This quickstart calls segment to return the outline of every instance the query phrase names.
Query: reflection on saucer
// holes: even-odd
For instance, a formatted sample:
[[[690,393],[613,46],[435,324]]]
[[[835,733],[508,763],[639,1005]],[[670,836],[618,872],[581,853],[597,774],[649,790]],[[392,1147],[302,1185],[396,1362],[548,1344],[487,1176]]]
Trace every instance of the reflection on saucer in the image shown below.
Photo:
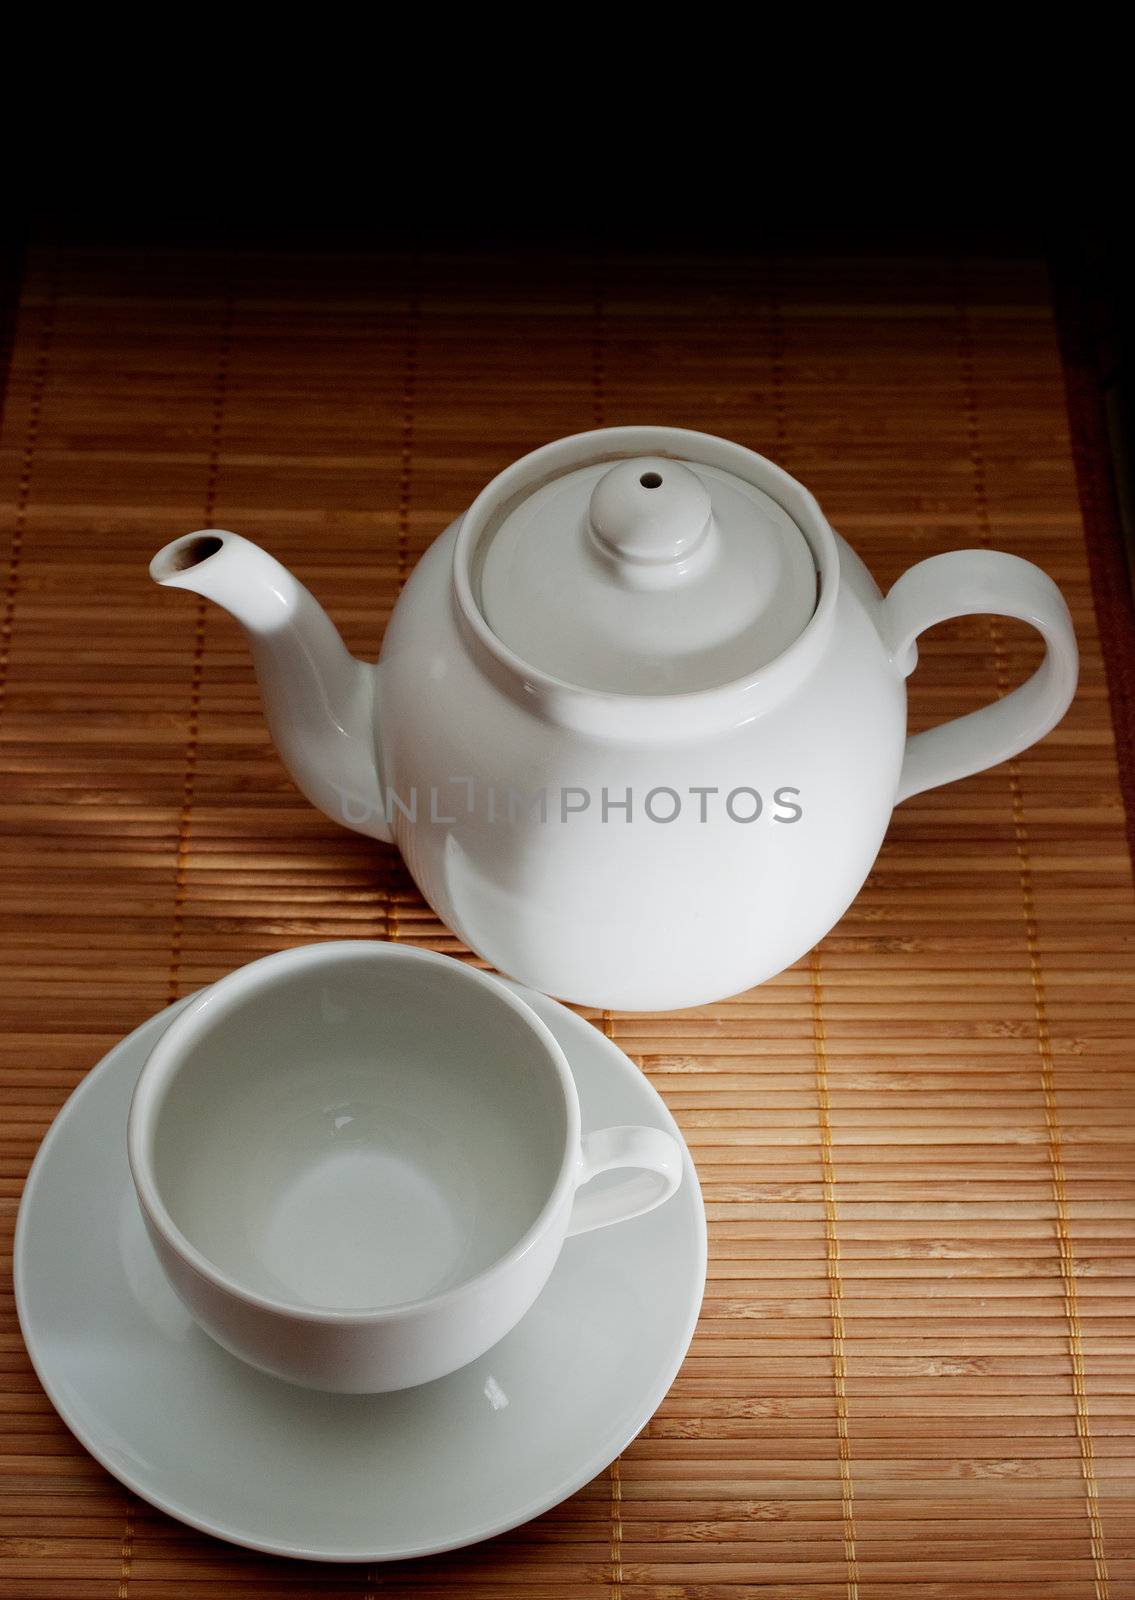
[[[118,1210],[117,1240],[119,1257],[128,1286],[136,1302],[151,1322],[168,1338],[181,1341],[191,1338],[204,1338],[169,1284],[149,1240],[135,1194],[131,1188],[123,1193]]]
[[[494,1376],[490,1374],[483,1387],[483,1393],[494,1411],[502,1410],[509,1405],[508,1397]]]

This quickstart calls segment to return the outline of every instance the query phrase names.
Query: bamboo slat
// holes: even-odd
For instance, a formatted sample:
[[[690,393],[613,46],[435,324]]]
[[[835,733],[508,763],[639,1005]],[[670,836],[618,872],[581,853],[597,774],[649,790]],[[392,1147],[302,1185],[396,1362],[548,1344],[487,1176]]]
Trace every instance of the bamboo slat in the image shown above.
[[[1125,823],[1047,279],[1030,263],[338,255],[36,248],[24,277],[0,448],[0,535],[8,572],[0,608],[0,1011],[0,1600],[175,1600],[200,1595],[613,1597],[617,1600],[916,1600],[1042,1594],[1050,1600],[1112,1600],[1135,1593],[1135,1086],[1131,1071],[1135,929]],[[15,1206],[37,1143],[65,1096],[113,1041],[168,1001],[261,954],[312,939],[373,934],[460,953],[391,852],[333,827],[295,794],[267,739],[242,641],[220,612],[149,585],[147,559],[164,539],[211,520],[266,541],[324,600],[357,653],[374,655],[399,587],[421,552],[489,477],[526,448],[583,427],[648,420],[706,429],[755,446],[806,482],[885,587],[921,556],[972,543],[1018,552],[1045,565],[1066,592],[1083,650],[1083,689],[1062,728],[1017,761],[902,806],[868,884],[813,955],[758,991],[673,1016],[593,1015],[666,1094],[698,1162],[710,1219],[711,1261],[703,1321],[687,1362],[659,1415],[607,1474],[538,1522],[476,1550],[389,1569],[333,1570],[265,1559],[195,1534],[125,1494],[71,1439],[37,1386],[16,1330],[8,1267]],[[915,727],[957,714],[1017,681],[1037,659],[1034,637],[1008,622],[969,618],[927,636],[910,692]]]

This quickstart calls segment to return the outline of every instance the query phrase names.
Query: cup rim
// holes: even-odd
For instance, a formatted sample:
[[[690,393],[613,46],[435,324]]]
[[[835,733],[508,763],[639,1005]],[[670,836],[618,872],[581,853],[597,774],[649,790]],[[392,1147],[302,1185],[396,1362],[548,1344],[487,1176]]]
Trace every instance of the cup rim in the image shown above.
[[[247,1305],[285,1318],[323,1325],[372,1326],[403,1321],[425,1310],[445,1309],[509,1270],[545,1235],[552,1218],[574,1188],[573,1176],[580,1160],[581,1130],[578,1097],[565,1053],[544,1021],[497,977],[440,952],[383,940],[340,940],[309,944],[270,954],[240,966],[196,994],[171,1023],[148,1055],[132,1094],[127,1123],[127,1153],[135,1189],[146,1218],[171,1250],[211,1285]],[[203,1254],[179,1228],[159,1195],[152,1164],[153,1133],[166,1090],[198,1035],[203,1016],[217,1021],[250,995],[266,990],[295,972],[332,964],[342,958],[416,963],[482,990],[521,1019],[541,1046],[559,1085],[567,1125],[562,1161],[553,1186],[539,1212],[517,1242],[480,1272],[438,1293],[379,1307],[317,1307],[275,1298],[241,1284]]]

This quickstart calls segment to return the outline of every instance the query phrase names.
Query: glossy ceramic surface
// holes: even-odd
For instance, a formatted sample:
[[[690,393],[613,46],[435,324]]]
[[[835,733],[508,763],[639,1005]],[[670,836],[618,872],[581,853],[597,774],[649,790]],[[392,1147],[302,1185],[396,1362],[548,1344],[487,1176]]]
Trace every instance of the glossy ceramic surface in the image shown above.
[[[192,1000],[151,1052],[133,1097],[127,1130],[130,1165],[153,1244],[175,1288],[200,1324],[228,1350],[280,1378],[342,1392],[383,1392],[438,1378],[482,1354],[515,1325],[545,1284],[565,1237],[638,1215],[669,1198],[682,1178],[677,1142],[655,1129],[620,1127],[582,1135],[574,1081],[562,1049],[534,1011],[498,980],[446,955],[382,941],[340,941],[292,948],[241,967]],[[634,1172],[596,1194],[585,1188],[596,1174],[622,1167]]]
[[[695,1172],[686,1153],[682,1186],[670,1203],[623,1226],[568,1242],[544,1291],[523,1321],[487,1355],[443,1380],[396,1394],[361,1397],[306,1391],[259,1373],[224,1352],[197,1327],[166,1281],[148,1240],[132,1186],[121,1133],[142,1063],[180,1007],[155,1017],[114,1049],[73,1094],[43,1142],[25,1188],[16,1231],[14,1274],[19,1319],[35,1368],[60,1415],[88,1450],[126,1486],[171,1515],[219,1537],[274,1553],[335,1561],[372,1561],[427,1554],[475,1542],[522,1523],[584,1486],[636,1435],[662,1400],[685,1354],[700,1307],[706,1260],[704,1213]],[[524,995],[568,1054],[586,1133],[612,1123],[638,1122],[680,1137],[668,1111],[633,1064],[591,1025],[541,996]]]
[[[184,537],[158,552],[151,569],[157,581],[214,598],[242,623],[252,644],[270,725],[283,757],[303,791],[337,821],[398,845],[427,901],[458,935],[497,969],[549,993],[594,1006],[653,1011],[706,1003],[762,982],[799,958],[838,921],[869,873],[897,801],[1005,760],[1045,735],[1062,717],[1076,688],[1077,648],[1067,608],[1052,580],[1030,563],[989,549],[948,552],[917,564],[884,597],[855,553],[831,528],[811,493],[772,463],[734,443],[679,429],[626,426],[561,439],[508,466],[422,557],[391,615],[377,671],[352,660],[320,607],[286,570],[250,542],[216,529]],[[942,619],[991,612],[1031,622],[1047,645],[1043,664],[1026,683],[969,714],[907,738],[905,681],[917,663],[916,636]]]

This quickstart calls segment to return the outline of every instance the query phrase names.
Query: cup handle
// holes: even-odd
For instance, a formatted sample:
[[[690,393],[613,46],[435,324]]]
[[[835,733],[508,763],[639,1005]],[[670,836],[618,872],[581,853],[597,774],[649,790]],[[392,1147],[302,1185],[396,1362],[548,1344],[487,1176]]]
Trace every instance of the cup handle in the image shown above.
[[[909,737],[895,803],[921,792],[986,769],[1008,759],[1044,737],[1062,718],[1076,690],[1079,654],[1068,608],[1056,584],[1034,564],[1007,553],[985,550],[960,550],[937,555],[915,565],[896,582],[884,601],[885,626],[893,660],[907,676],[917,662],[916,636],[932,625],[961,615],[991,613],[1028,621],[1042,633],[1047,647],[1043,662],[1028,680],[990,705]]]
[[[582,1136],[580,1165],[577,1170],[577,1189],[567,1232],[567,1238],[646,1213],[670,1198],[681,1184],[683,1165],[682,1150],[677,1140],[662,1130],[640,1126],[616,1126]],[[595,1194],[578,1191],[601,1172],[621,1168],[638,1169],[618,1184]]]

